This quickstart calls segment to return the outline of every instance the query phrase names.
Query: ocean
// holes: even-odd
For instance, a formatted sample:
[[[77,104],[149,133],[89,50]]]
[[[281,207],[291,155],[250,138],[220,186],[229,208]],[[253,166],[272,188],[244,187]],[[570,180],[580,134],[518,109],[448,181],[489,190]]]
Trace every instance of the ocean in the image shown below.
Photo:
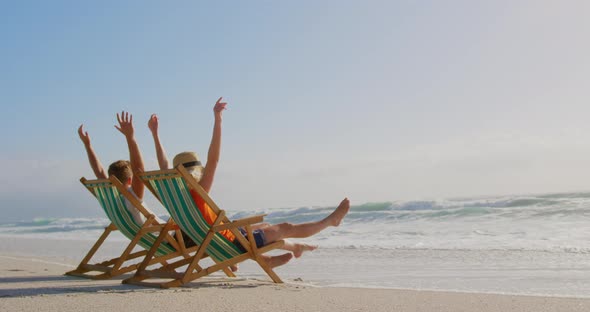
[[[590,297],[590,193],[562,193],[537,195],[470,198],[424,201],[389,202],[354,205],[340,227],[329,229],[313,237],[300,240],[321,246],[318,250],[309,253],[276,270],[284,279],[321,287],[359,287],[457,291],[554,296]],[[74,264],[82,258],[108,223],[107,218],[71,218],[67,219],[39,219],[0,225],[0,254],[35,256],[66,264]],[[329,214],[335,207],[303,207],[295,209],[272,209],[229,214],[231,219],[262,213],[268,214],[264,221],[269,223],[290,222],[297,223],[318,220]],[[118,255],[124,248],[127,240],[119,234],[113,234],[97,259]],[[248,278],[265,278],[264,273],[252,263],[243,263],[240,269],[240,276]]]

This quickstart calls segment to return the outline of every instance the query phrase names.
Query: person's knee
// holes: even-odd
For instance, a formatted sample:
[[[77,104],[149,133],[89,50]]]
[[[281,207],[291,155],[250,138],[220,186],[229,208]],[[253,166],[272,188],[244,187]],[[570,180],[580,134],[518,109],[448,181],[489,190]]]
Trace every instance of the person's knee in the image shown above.
[[[291,223],[285,223],[280,223],[269,226],[261,229],[265,236],[267,244],[277,241],[281,239],[288,238],[290,237],[293,226]]]
[[[284,235],[286,235],[292,232],[293,228],[293,224],[291,223],[286,222],[278,224],[279,228],[279,231]]]

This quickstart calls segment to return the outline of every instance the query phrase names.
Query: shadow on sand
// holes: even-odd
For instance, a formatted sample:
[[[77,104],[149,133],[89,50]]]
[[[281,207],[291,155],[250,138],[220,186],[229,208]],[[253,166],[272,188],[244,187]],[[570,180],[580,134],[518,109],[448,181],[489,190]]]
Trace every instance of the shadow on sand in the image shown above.
[[[275,284],[270,282],[254,280],[221,278],[206,280],[194,281],[182,287],[167,289],[151,288],[126,284],[122,284],[121,280],[130,276],[123,276],[116,279],[108,280],[93,280],[68,276],[38,276],[16,277],[6,277],[0,278],[0,284],[17,283],[29,283],[31,287],[13,288],[6,288],[0,289],[0,298],[15,297],[30,297],[48,295],[91,294],[142,292],[190,290],[204,288],[233,289],[262,287]]]

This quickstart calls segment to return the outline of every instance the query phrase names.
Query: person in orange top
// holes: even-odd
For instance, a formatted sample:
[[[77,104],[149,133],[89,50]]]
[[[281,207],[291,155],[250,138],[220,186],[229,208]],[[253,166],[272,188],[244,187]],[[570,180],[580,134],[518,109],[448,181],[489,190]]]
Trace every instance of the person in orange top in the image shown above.
[[[336,209],[330,215],[319,221],[299,224],[283,223],[272,225],[265,223],[256,224],[252,226],[257,246],[261,247],[279,240],[289,238],[304,238],[314,235],[331,226],[338,226],[349,210],[350,204],[348,199],[344,198]],[[206,166],[202,165],[196,153],[192,152],[181,152],[173,158],[173,167],[182,166],[186,168],[206,192],[210,192],[219,160],[221,145],[221,131],[222,113],[226,108],[227,103],[221,102],[222,98],[220,96],[214,107],[215,120],[212,139],[209,148]],[[315,250],[317,246],[286,241],[282,248],[291,252],[277,256],[264,256],[266,261],[272,268],[287,263],[293,256],[300,257],[303,252]],[[158,135],[159,118],[153,113],[148,122],[154,141],[160,169],[169,169],[169,162]],[[209,224],[213,224],[217,216],[203,201],[196,192],[190,191],[201,213]],[[234,241],[236,237],[229,231],[224,231],[223,235],[230,241]],[[241,233],[247,238],[245,230],[240,228]],[[235,245],[243,249],[240,243]],[[237,270],[237,267],[232,267],[232,270]]]
[[[196,191],[190,189],[190,192],[196,205],[206,221],[210,226],[214,223],[217,217],[215,213],[203,199],[199,195]],[[224,230],[219,232],[222,235],[229,240],[233,242],[235,239],[235,235],[229,230]],[[191,171],[193,170],[189,170],[189,172]]]
[[[317,222],[311,222],[299,224],[283,223],[272,225],[265,223],[256,224],[252,225],[254,238],[258,247],[286,238],[305,238],[316,234],[329,226],[338,226],[348,211],[349,209],[349,201],[345,198],[334,212],[322,220]],[[183,152],[175,157],[173,163],[175,168],[180,165],[184,166],[198,182],[201,176],[202,169],[191,165],[198,161],[198,156],[192,152]],[[197,207],[208,224],[211,225],[215,222],[217,215],[195,190],[189,190]],[[318,247],[305,244],[286,241],[282,249],[291,251],[295,257],[300,257],[303,252],[316,249]],[[218,232],[230,241],[235,242],[235,235],[229,230]],[[238,228],[242,235],[247,238],[247,232],[242,228]],[[236,246],[245,251],[240,243],[236,242]]]

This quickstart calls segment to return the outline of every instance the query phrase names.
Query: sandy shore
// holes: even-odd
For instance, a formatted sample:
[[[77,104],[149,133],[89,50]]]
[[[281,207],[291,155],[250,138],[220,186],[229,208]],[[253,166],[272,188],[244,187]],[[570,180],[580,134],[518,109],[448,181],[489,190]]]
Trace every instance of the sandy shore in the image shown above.
[[[220,276],[201,280],[181,288],[164,290],[145,288],[121,284],[119,279],[95,281],[61,275],[72,266],[45,260],[14,256],[0,255],[0,311],[146,311],[155,310],[178,311],[186,309],[201,311],[380,311],[576,311],[590,311],[590,299],[523,296],[381,289],[337,288],[316,288],[293,281],[280,285],[258,280],[236,279],[231,280]]]

